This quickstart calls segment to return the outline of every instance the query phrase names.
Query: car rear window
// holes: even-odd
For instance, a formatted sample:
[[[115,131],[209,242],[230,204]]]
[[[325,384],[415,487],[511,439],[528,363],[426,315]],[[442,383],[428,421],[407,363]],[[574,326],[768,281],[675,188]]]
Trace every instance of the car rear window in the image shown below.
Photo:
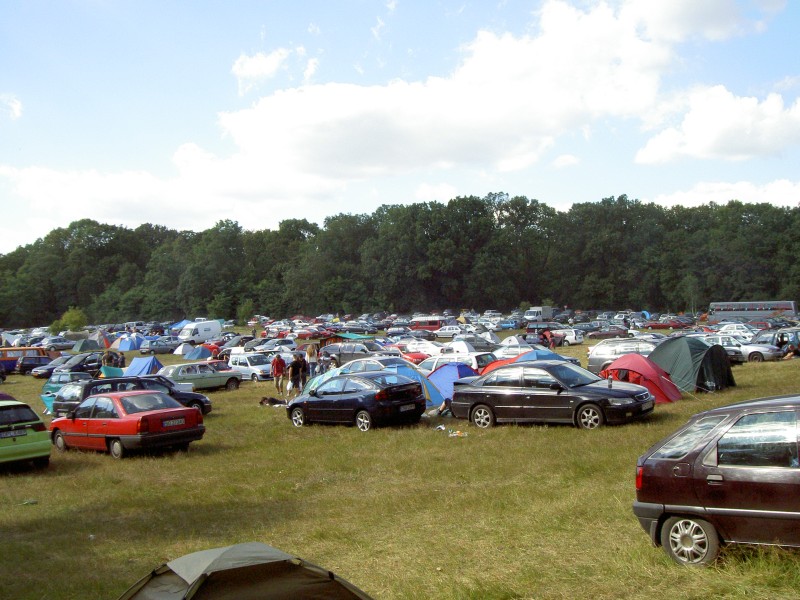
[[[717,415],[702,418],[696,421],[678,433],[652,454],[649,458],[662,459],[680,459],[690,452],[716,425],[726,418],[726,415]]]
[[[22,406],[12,406],[0,407],[0,426],[7,425],[13,425],[23,423],[34,422],[39,420],[38,417],[30,407],[24,405]]]

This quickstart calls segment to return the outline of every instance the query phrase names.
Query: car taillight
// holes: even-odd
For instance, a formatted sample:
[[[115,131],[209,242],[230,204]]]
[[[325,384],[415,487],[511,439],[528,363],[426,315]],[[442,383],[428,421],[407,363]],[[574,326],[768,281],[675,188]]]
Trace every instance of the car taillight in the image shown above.
[[[46,425],[42,422],[38,422],[40,423],[36,423],[31,427],[33,431],[41,432],[46,430]]]
[[[641,490],[643,481],[643,466],[637,466],[636,471],[635,489],[639,491]]]
[[[381,401],[389,399],[389,395],[387,391],[382,389],[382,390],[378,391],[376,394],[374,399],[377,401]]]
[[[150,424],[148,418],[140,418],[139,421],[137,431],[138,429],[138,433],[146,433],[150,431]]]

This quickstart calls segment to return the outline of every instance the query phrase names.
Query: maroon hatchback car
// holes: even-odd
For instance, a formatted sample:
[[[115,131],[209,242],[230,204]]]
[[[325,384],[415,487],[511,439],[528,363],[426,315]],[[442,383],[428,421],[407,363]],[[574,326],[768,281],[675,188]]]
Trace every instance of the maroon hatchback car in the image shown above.
[[[721,544],[736,543],[800,546],[800,467],[798,461],[798,417],[800,413],[800,396],[784,396],[744,402],[714,409],[693,416],[683,428],[655,445],[638,459],[636,473],[636,500],[632,509],[655,545],[661,545],[669,556],[678,563],[688,565],[707,565],[715,560]]]

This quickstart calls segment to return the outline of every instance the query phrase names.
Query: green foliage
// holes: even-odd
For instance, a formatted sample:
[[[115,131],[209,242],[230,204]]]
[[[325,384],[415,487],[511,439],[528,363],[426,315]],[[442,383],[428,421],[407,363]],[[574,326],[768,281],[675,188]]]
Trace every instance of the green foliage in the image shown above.
[[[800,208],[738,202],[666,208],[621,196],[577,204],[561,213],[536,200],[497,192],[484,197],[464,196],[443,202],[380,206],[373,214],[341,214],[326,218],[322,227],[303,219],[284,220],[276,230],[247,231],[228,219],[203,232],[177,231],[145,224],[133,230],[82,219],[0,258],[0,327],[28,326],[55,321],[72,305],[84,309],[91,323],[118,322],[135,318],[171,320],[202,314],[248,319],[254,312],[279,317],[298,313],[436,310],[468,307],[507,309],[543,304],[588,309],[700,310],[712,300],[799,299],[800,273],[794,250],[800,241]]]
[[[77,307],[71,307],[61,316],[61,323],[66,330],[75,331],[81,331],[89,322],[87,317],[83,310]]]

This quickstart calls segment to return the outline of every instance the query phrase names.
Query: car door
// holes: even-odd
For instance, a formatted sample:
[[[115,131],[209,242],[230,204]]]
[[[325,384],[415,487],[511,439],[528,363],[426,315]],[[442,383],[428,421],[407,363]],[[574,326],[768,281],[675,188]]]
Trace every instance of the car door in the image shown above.
[[[314,394],[309,400],[307,404],[307,419],[314,421],[335,421],[336,403],[338,398],[342,395],[346,379],[342,377],[335,377],[324,383],[317,388]]]
[[[93,407],[96,399],[93,397],[85,400],[74,410],[74,418],[70,419],[63,427],[62,432],[68,445],[77,448],[92,449],[92,444],[89,438],[89,423]]]
[[[209,388],[222,386],[227,380],[229,374],[225,374],[212,369],[208,364],[197,364],[198,376],[203,382],[203,387]]]
[[[742,542],[800,544],[800,513],[797,500],[800,495],[800,467],[798,461],[798,416],[795,410],[777,410],[743,415],[732,424],[696,461],[694,483],[698,498],[709,514],[718,524],[724,539]]]
[[[571,421],[574,396],[570,390],[562,386],[555,377],[544,369],[533,367],[524,367],[523,372],[523,384],[525,391],[524,402],[522,408],[522,418],[531,421]],[[559,386],[556,390],[553,386]]]
[[[521,383],[522,367],[496,369],[485,379],[477,391],[477,397],[472,404],[484,403],[492,409],[497,420],[514,420],[524,418],[523,406],[525,402],[526,390]]]
[[[106,442],[107,436],[117,433],[114,420],[118,418],[112,401],[109,397],[99,396],[95,400],[92,412],[90,416],[86,421],[87,443],[87,447],[97,450],[105,451],[107,447]],[[111,430],[109,433],[109,423],[111,422]]]

